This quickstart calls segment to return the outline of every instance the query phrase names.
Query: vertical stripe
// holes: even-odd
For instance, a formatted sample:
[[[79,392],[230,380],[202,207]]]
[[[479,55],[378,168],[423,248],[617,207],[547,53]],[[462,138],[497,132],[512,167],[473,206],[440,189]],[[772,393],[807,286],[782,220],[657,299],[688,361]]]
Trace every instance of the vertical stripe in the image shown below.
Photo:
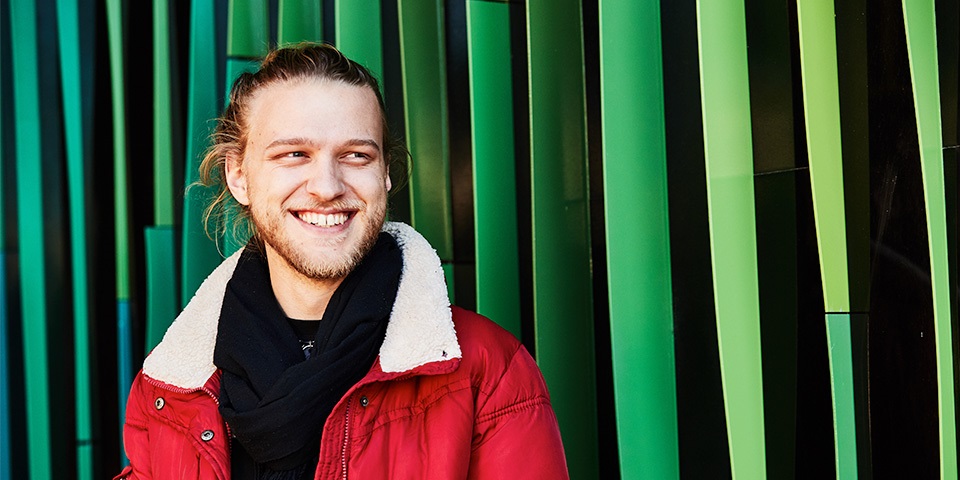
[[[447,115],[446,62],[443,5],[439,0],[398,0],[398,8],[402,79],[405,104],[406,139],[414,162],[409,185],[411,208],[411,223],[435,248],[442,262],[448,264],[453,261],[453,249],[450,183],[449,138]],[[452,293],[452,275],[447,275],[448,291]]]
[[[382,81],[383,69],[382,36],[382,26],[380,0],[336,0],[335,13],[335,27],[336,45],[344,53],[352,59],[368,68],[374,76]]]
[[[146,310],[147,318],[145,337],[145,352],[149,352],[158,344],[178,313],[176,285],[172,280],[176,274],[175,231],[172,226],[146,227],[144,232],[145,248],[147,306]]]
[[[928,234],[937,364],[941,478],[958,478],[957,451],[951,319],[944,188],[942,142],[936,33],[933,0],[903,0],[903,8],[906,36],[916,114]]]
[[[826,320],[831,387],[833,406],[837,479],[858,479],[857,456],[856,417],[854,395],[853,355],[851,335],[851,319],[849,313],[826,313]]]
[[[477,311],[490,318],[519,337],[521,332],[520,319],[520,300],[515,162],[511,64],[509,4],[477,0],[468,0],[466,4],[473,161],[476,281]]]
[[[281,46],[302,41],[320,41],[322,37],[322,0],[303,1],[279,0],[278,17],[277,44]]]
[[[230,92],[233,84],[240,75],[246,72],[256,72],[262,59],[269,50],[268,35],[269,37],[268,4],[265,0],[230,0],[229,5],[227,32],[225,81],[225,92]],[[298,7],[303,5],[287,3],[278,19],[279,29],[284,31],[284,24],[299,22],[301,17]],[[248,238],[237,238],[228,228],[223,239],[223,255],[228,256],[242,248]],[[227,226],[233,224],[238,220],[231,214],[226,221]],[[229,93],[223,96],[225,103],[229,101]],[[297,30],[285,29],[289,33]]]
[[[88,281],[85,185],[84,173],[88,138],[84,124],[85,112],[84,99],[89,103],[89,97],[85,96],[82,80],[85,59],[92,59],[91,52],[81,50],[81,25],[78,12],[79,0],[58,0],[57,7],[61,73],[61,87],[65,126],[69,203],[73,310],[75,395],[74,404],[76,416],[77,478],[86,480],[93,477],[92,388],[92,372]]]
[[[799,0],[798,15],[803,92],[807,145],[825,305],[827,312],[848,312],[849,308],[844,201],[836,41],[833,2],[818,0]]]
[[[37,220],[44,217],[44,195],[42,159],[43,146],[41,138],[37,21],[36,4],[31,0],[12,0],[10,6],[11,38],[17,38],[12,50],[13,83],[16,140],[18,239],[20,259],[20,277],[24,358],[26,391],[25,391],[28,461],[30,478],[42,479],[51,478],[52,473],[50,413],[47,337],[47,311],[43,222]]]
[[[127,315],[118,315],[117,356],[119,405],[124,406],[133,377],[132,341],[129,310],[129,251],[127,171],[126,156],[125,103],[123,58],[123,0],[107,0],[107,14],[112,107],[114,163],[115,239],[116,259],[116,295],[118,311],[127,311]],[[123,425],[124,409],[120,408],[120,424]]]
[[[744,10],[743,4],[734,0],[702,1],[697,2],[698,39],[700,52],[701,92],[715,304],[732,477],[742,479],[763,478],[766,472],[764,435],[763,406],[759,321],[759,304],[751,129]]]
[[[592,293],[588,177],[586,143],[586,122],[580,2],[572,0],[557,1],[532,1],[527,4],[528,55],[533,246],[533,290],[535,345],[537,358],[551,391],[554,406],[566,444],[567,459],[571,478],[595,478],[598,474],[597,428]]]
[[[9,360],[10,350],[9,346],[8,309],[6,273],[7,259],[2,240],[0,240],[0,478],[7,479],[12,479],[12,457],[11,453],[12,443],[12,433],[10,409],[10,400],[11,384],[9,372]],[[0,213],[7,214],[2,208],[3,204],[0,199]],[[0,183],[2,183],[4,172],[0,171]],[[0,234],[0,239],[4,238]]]
[[[833,405],[836,469],[838,478],[854,479],[858,478],[856,424],[850,333],[850,311],[845,213],[836,35],[834,6],[832,2],[812,0],[800,0],[797,6],[805,121],[810,177],[824,299],[829,347],[831,388]]]
[[[600,58],[607,263],[613,362],[621,472],[624,478],[679,478],[679,465],[670,260],[659,1],[600,0]]]
[[[212,189],[193,185],[199,180],[198,168],[212,132],[212,121],[219,111],[216,80],[216,73],[214,0],[196,0],[191,5],[190,48],[188,90],[185,174],[184,178],[186,192],[184,200],[182,257],[181,262],[181,307],[185,305],[208,274],[219,264],[221,257],[215,242],[208,237],[204,229],[203,211],[213,193]]]
[[[170,66],[173,61],[170,52],[170,8],[168,0],[153,0],[153,67],[154,71],[153,108],[154,133],[153,137],[154,147],[154,223],[159,226],[170,226],[174,224],[174,212],[173,157],[172,145],[173,139],[172,111],[173,107],[171,70]]]

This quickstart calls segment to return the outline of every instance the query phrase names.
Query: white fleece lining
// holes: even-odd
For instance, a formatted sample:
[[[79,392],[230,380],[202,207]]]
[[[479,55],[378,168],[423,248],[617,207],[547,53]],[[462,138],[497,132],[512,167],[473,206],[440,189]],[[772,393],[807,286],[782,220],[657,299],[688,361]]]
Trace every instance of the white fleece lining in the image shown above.
[[[393,235],[402,251],[403,261],[400,284],[380,353],[381,368],[385,372],[403,372],[428,363],[462,357],[456,336],[446,286],[440,261],[435,251],[423,237],[411,227],[401,223],[386,222],[382,230]],[[169,328],[160,343],[144,361],[143,372],[152,378],[180,388],[191,389],[201,388],[217,368],[212,364],[220,311],[226,286],[236,267],[241,252],[236,252],[220,264],[201,285],[194,296]]]

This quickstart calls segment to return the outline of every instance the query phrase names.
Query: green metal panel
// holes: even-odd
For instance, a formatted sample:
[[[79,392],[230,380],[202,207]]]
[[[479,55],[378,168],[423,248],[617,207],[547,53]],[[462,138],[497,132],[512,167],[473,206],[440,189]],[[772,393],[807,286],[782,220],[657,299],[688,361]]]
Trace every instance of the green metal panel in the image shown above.
[[[805,121],[810,174],[825,304],[827,312],[849,312],[849,300],[844,210],[844,200],[836,41],[833,3],[819,0],[799,0],[798,15]]]
[[[154,42],[153,62],[154,72],[153,98],[154,106],[154,177],[154,227],[147,227],[144,233],[146,237],[145,247],[147,286],[147,305],[145,351],[149,352],[157,343],[176,316],[178,303],[178,293],[171,279],[175,278],[175,239],[172,228],[174,220],[173,143],[173,127],[172,120],[174,107],[171,72],[170,33],[170,6],[167,0],[153,0]]]
[[[382,41],[382,26],[380,0],[336,0],[335,9],[335,22],[336,44],[338,48],[352,59],[368,68],[378,79],[382,79],[383,66]]]
[[[75,395],[74,402],[76,417],[77,479],[92,479],[94,457],[92,397],[94,386],[92,382],[93,359],[92,354],[94,346],[91,337],[87,256],[86,208],[84,181],[87,146],[90,140],[84,120],[90,118],[90,99],[82,85],[84,62],[92,60],[92,51],[81,51],[80,22],[78,8],[79,0],[58,0],[57,5],[62,99],[63,105],[67,163],[69,204],[73,310]]]
[[[320,41],[322,37],[322,0],[279,0],[279,6],[277,43],[281,46],[305,41]],[[363,31],[368,31],[368,26],[364,25]]]
[[[474,200],[476,280],[477,311],[490,318],[519,337],[521,332],[519,272],[512,83],[510,72],[511,49],[510,45],[509,4],[477,0],[468,0],[466,4],[469,74],[470,82]]]
[[[118,314],[117,319],[117,370],[119,405],[124,406],[133,377],[133,360],[129,305],[129,243],[128,176],[126,151],[124,61],[123,0],[107,0],[107,18],[113,130],[114,166],[115,238],[116,262],[116,294]],[[122,426],[124,407],[119,413]]]
[[[858,478],[856,424],[850,334],[850,312],[842,153],[834,3],[814,0],[802,0],[797,3],[806,134],[814,213],[818,244],[829,345],[834,424],[836,470],[838,478],[853,479]]]
[[[177,295],[175,282],[170,281],[176,276],[175,265],[175,230],[169,226],[158,226],[145,228],[145,249],[147,269],[146,274],[146,281],[148,297],[147,312],[147,325],[145,339],[145,351],[149,352],[159,343],[167,329],[178,313]]]
[[[269,50],[268,35],[269,37],[268,4],[265,0],[243,1],[230,0],[227,30],[225,92],[229,92],[236,79],[244,72],[256,72],[262,59]],[[242,248],[247,238],[236,238],[228,232],[223,240],[223,254],[229,255]],[[286,3],[278,22],[280,30],[284,30],[284,25],[289,22],[297,23],[302,20],[290,3]],[[229,95],[224,95],[224,102],[229,101]]]
[[[744,4],[735,0],[697,1],[697,12],[702,108],[715,305],[731,467],[734,478],[747,479],[764,478],[766,474],[763,411],[759,316],[759,303],[751,128],[744,11]]]
[[[826,321],[833,407],[837,479],[858,479],[856,433],[856,416],[854,394],[853,360],[851,334],[851,321],[849,313],[826,313]]]
[[[594,335],[592,312],[588,175],[586,158],[585,95],[581,30],[581,5],[577,0],[533,1],[527,4],[531,170],[532,194],[534,313],[536,356],[549,386],[565,443],[571,478],[596,478],[598,474],[597,424],[595,382]]]
[[[929,245],[937,360],[941,479],[958,477],[952,338],[949,281],[949,264],[947,250],[946,217],[944,191],[942,140],[936,33],[933,0],[903,0],[903,10],[919,141]]]
[[[11,38],[17,39],[12,48],[12,55],[16,148],[16,169],[18,231],[23,343],[28,463],[31,478],[40,479],[52,478],[52,435],[50,413],[51,405],[48,364],[47,325],[47,289],[43,223],[45,198],[43,181],[44,175],[42,161],[43,144],[41,131],[37,23],[36,4],[31,0],[12,0],[10,6]]]
[[[668,208],[659,1],[600,0],[600,65],[607,261],[611,334],[621,473],[625,478],[679,478],[679,463]]]
[[[212,193],[209,189],[198,186],[191,187],[199,178],[198,167],[212,132],[212,120],[219,112],[216,80],[215,29],[214,0],[195,0],[191,6],[190,45],[186,150],[185,175],[186,196],[184,200],[182,257],[181,262],[181,307],[185,305],[208,274],[219,264],[221,257],[215,242],[206,235],[203,226],[203,211]]]
[[[399,30],[407,141],[414,165],[409,183],[412,225],[426,238],[437,251],[442,262],[449,263],[453,261],[453,251],[447,111],[443,6],[441,0],[398,0]],[[448,291],[453,280],[448,274]]]

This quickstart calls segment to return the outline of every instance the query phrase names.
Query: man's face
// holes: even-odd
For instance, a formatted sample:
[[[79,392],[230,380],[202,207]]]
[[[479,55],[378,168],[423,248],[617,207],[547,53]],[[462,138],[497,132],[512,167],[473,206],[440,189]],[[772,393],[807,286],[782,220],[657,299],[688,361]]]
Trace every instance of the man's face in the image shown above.
[[[252,219],[265,244],[270,268],[290,268],[312,279],[338,279],[351,272],[375,242],[385,218],[387,193],[391,185],[384,158],[381,113],[375,94],[367,87],[354,86],[336,81],[308,79],[282,82],[262,88],[251,100],[247,117],[248,137],[243,160],[227,159],[227,181],[234,196],[241,204],[249,206]]]

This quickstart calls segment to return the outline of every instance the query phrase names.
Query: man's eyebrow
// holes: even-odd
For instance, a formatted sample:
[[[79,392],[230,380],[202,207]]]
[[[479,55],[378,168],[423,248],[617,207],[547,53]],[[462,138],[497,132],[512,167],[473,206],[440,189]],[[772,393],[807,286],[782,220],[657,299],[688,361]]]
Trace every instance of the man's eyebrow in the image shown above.
[[[311,139],[303,137],[295,137],[291,138],[283,138],[275,140],[268,144],[264,149],[268,149],[280,146],[303,145],[307,145],[316,148],[320,148],[320,143]],[[373,148],[380,152],[380,147],[379,143],[371,139],[359,138],[344,141],[341,145],[343,147],[350,147],[363,146]]]

